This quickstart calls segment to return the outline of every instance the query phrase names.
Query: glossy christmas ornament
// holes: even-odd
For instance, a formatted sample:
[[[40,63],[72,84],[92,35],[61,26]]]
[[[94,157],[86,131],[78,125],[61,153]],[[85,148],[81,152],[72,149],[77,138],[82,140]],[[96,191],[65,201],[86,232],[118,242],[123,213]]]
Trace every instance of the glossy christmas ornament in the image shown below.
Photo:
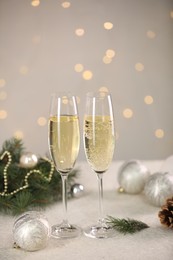
[[[30,152],[28,152],[24,154],[20,157],[20,166],[24,168],[32,168],[36,166],[38,161],[38,159],[36,155]]]
[[[165,203],[168,198],[173,196],[173,172],[169,172],[165,173],[158,172],[153,174],[149,177],[144,189],[144,193],[149,201],[154,205],[157,206],[161,206]]]
[[[125,163],[121,166],[119,171],[118,174],[118,181],[120,186],[119,188],[119,192],[125,192],[131,194],[136,194],[142,192],[142,191],[144,188],[146,182],[150,174],[148,168],[139,161],[133,160],[135,161],[129,161]]]
[[[77,184],[72,185],[71,190],[71,195],[76,198],[78,198],[82,196],[84,192],[84,186],[81,184],[75,183]]]
[[[27,251],[36,251],[41,249],[45,247],[47,244],[50,234],[50,229],[49,224],[45,216],[42,214],[36,211],[28,211],[22,215],[17,218],[13,226],[13,236],[15,245],[20,248]]]

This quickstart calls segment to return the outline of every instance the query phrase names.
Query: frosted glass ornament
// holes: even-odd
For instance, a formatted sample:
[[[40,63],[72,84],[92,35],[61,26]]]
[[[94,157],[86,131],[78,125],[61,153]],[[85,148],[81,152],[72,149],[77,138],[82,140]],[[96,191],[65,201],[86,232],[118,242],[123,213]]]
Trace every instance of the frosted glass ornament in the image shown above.
[[[163,173],[159,172],[152,174],[149,178],[144,189],[144,193],[147,198],[151,203],[152,204],[159,207],[165,204],[167,198],[172,197],[173,195],[173,172],[169,173],[171,172]]]
[[[27,251],[35,251],[39,250],[43,248],[47,245],[48,240],[50,236],[50,227],[48,222],[45,216],[42,214],[36,211],[29,211],[19,216],[14,223],[13,228],[13,238],[16,245],[22,249],[26,250]]]
[[[119,171],[118,174],[118,181],[120,186],[119,191],[121,192],[125,192],[131,194],[136,194],[142,192],[144,188],[146,182],[150,174],[148,168],[139,161],[133,160],[134,161],[129,161],[125,163],[121,166]]]

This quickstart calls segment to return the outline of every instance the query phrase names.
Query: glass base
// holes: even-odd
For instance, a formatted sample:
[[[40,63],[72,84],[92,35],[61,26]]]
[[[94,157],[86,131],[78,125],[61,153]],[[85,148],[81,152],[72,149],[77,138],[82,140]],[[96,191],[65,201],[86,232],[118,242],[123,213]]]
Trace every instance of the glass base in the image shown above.
[[[63,224],[59,224],[52,226],[51,231],[51,236],[54,238],[61,238],[59,239],[73,238],[79,236],[82,232],[81,228],[75,225],[67,224],[61,223]]]
[[[116,234],[114,229],[104,224],[104,225],[99,223],[95,225],[87,228],[83,230],[85,231],[84,232],[85,236],[92,238],[101,239],[107,238],[114,237]]]

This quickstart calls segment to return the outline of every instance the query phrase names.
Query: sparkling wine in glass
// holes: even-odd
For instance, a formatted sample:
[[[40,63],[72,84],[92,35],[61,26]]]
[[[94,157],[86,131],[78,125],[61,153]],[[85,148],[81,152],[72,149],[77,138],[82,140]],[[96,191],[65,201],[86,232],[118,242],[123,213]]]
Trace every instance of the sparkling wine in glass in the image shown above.
[[[60,173],[62,181],[62,191],[63,209],[64,217],[62,223],[52,226],[52,236],[56,238],[69,238],[79,236],[82,230],[76,225],[69,224],[67,214],[67,179],[70,172],[73,169],[78,155],[80,142],[79,120],[76,100],[75,96],[65,93],[54,93],[51,98],[50,115],[48,125],[48,140],[50,153],[55,166],[56,170]]]
[[[99,197],[99,217],[98,222],[94,225],[85,229],[84,234],[89,237],[96,238],[106,238],[114,236],[115,233],[113,229],[107,225],[104,219],[103,214],[103,175],[108,169],[113,157],[114,151],[115,141],[114,120],[112,103],[110,94],[103,92],[96,93],[88,93],[86,99],[86,108],[84,118],[84,147],[87,160],[92,170],[96,173],[98,181]]]

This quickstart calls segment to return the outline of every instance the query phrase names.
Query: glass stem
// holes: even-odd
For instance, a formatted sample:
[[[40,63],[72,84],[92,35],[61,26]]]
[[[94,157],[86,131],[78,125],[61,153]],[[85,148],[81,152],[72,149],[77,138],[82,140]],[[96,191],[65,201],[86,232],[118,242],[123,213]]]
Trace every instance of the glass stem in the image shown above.
[[[99,198],[99,222],[102,226],[103,224],[103,218],[104,220],[103,215],[103,175],[104,174],[101,173],[97,174],[98,182]]]
[[[62,181],[62,194],[63,210],[63,223],[64,225],[68,225],[68,221],[67,208],[67,176],[65,175],[61,175]]]

